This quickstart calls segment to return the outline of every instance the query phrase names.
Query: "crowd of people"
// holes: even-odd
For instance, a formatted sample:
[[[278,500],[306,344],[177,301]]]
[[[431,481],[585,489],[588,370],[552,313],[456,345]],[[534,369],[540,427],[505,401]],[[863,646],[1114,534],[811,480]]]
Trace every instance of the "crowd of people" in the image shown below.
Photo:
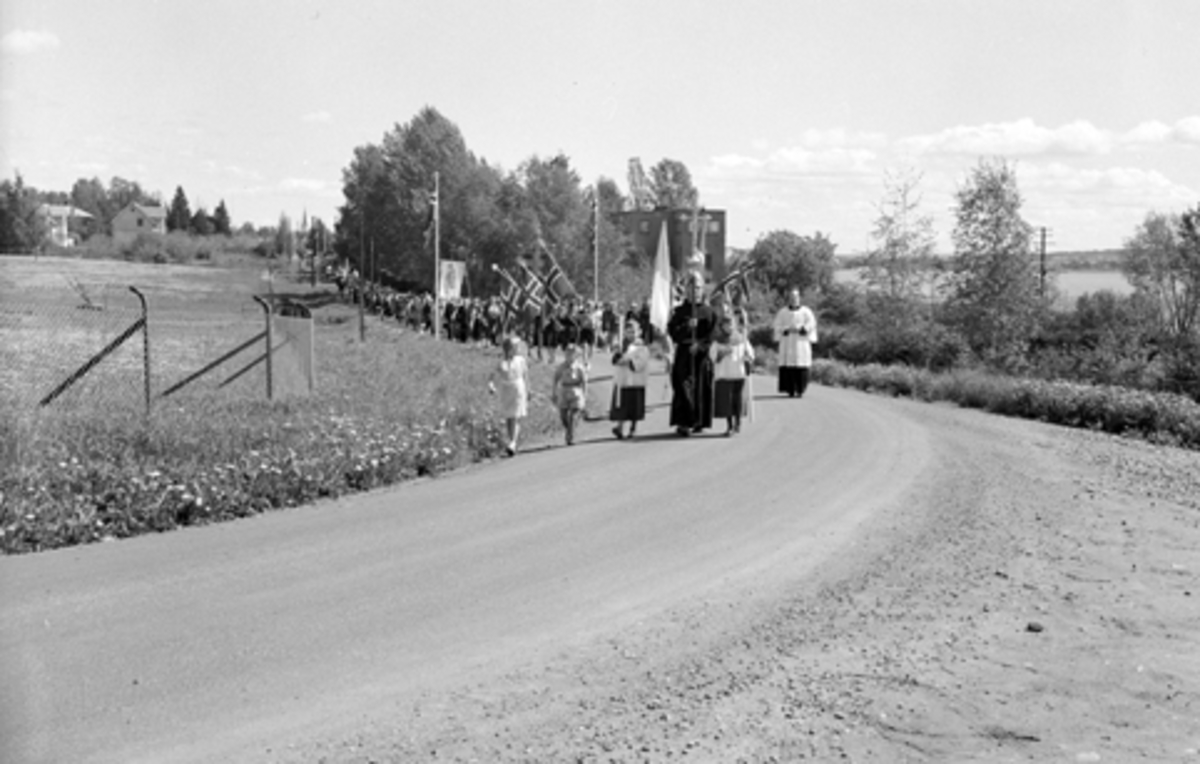
[[[521,419],[528,415],[530,358],[555,364],[552,400],[559,412],[567,445],[573,444],[587,398],[590,364],[595,352],[610,352],[615,375],[609,415],[616,439],[633,438],[646,415],[646,386],[652,356],[665,356],[672,390],[669,424],[681,438],[711,429],[715,420],[724,420],[726,437],[740,433],[743,422],[753,419],[753,395],[749,385],[756,353],[748,338],[749,327],[745,309],[722,291],[706,296],[703,275],[694,271],[687,276],[684,299],[671,310],[665,333],[652,326],[650,301],[632,302],[623,310],[617,303],[567,298],[550,307],[527,305],[516,311],[499,296],[487,298],[457,298],[441,301],[440,334],[452,341],[500,346],[503,353],[488,382],[506,422],[506,452],[512,456],[518,449]],[[802,302],[799,289],[791,289],[786,304],[775,314],[772,327],[778,350],[778,392],[791,398],[803,397],[808,386],[813,344],[818,341],[816,317]],[[430,293],[412,294],[361,281],[351,272],[336,279],[340,295],[383,317],[394,319],[411,330],[431,334],[434,330],[436,303]]]
[[[727,438],[741,433],[742,423],[753,418],[753,395],[749,385],[756,353],[748,338],[747,314],[738,303],[728,304],[721,298],[705,300],[703,277],[697,272],[688,278],[686,299],[672,309],[664,337],[672,390],[669,424],[681,438],[712,429],[714,420],[723,419]],[[613,389],[609,418],[614,423],[613,434],[617,439],[634,438],[638,424],[645,419],[648,371],[652,354],[643,336],[651,333],[643,328],[640,311],[635,305],[606,346],[612,351]],[[799,290],[793,289],[771,324],[779,349],[778,393],[794,398],[805,396],[812,359],[812,345],[818,340],[816,319],[811,309],[802,304]],[[588,389],[588,369],[578,342],[567,342],[561,363],[555,370],[553,399],[559,411],[567,445],[573,444]],[[507,385],[501,398],[510,436],[508,454],[516,453],[520,419],[527,412],[528,378],[514,378],[512,368],[528,369],[520,354],[521,342],[512,334],[505,341],[505,354],[493,375]],[[599,322],[605,333],[613,331],[611,323]]]
[[[443,338],[459,342],[500,346],[504,337],[511,335],[520,339],[541,361],[556,362],[571,344],[577,346],[586,364],[597,349],[609,349],[616,346],[626,324],[631,321],[637,324],[643,336],[652,336],[649,300],[631,303],[624,311],[617,302],[566,298],[552,305],[536,306],[526,305],[515,311],[499,296],[485,297],[459,297],[441,300],[439,330]],[[438,307],[431,292],[409,293],[360,279],[352,268],[333,274],[341,300],[354,304],[361,302],[365,310],[413,331],[434,334],[434,314]]]

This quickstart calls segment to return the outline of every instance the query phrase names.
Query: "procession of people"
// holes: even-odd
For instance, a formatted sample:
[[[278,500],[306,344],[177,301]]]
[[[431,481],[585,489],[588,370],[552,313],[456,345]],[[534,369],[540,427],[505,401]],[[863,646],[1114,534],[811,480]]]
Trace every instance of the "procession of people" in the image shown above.
[[[517,453],[521,421],[527,414],[530,391],[528,362],[534,358],[556,365],[551,399],[557,408],[567,444],[574,444],[586,404],[592,358],[600,349],[612,354],[612,399],[607,413],[616,439],[635,438],[638,424],[646,419],[646,390],[653,343],[664,360],[671,387],[669,425],[679,438],[703,433],[722,420],[727,438],[740,433],[743,423],[753,418],[753,367],[756,352],[750,342],[744,292],[734,292],[734,301],[723,287],[706,296],[703,271],[694,267],[684,274],[682,299],[671,308],[665,327],[651,322],[651,301],[632,302],[624,312],[617,303],[569,298],[516,311],[503,297],[443,299],[439,317],[431,293],[406,294],[361,282],[356,273],[342,274],[337,283],[341,294],[417,332],[434,334],[434,322],[440,320],[441,335],[453,341],[500,346],[503,355],[488,381],[506,423],[506,453]],[[807,390],[813,356],[812,347],[819,339],[814,311],[802,303],[800,289],[792,288],[770,325],[778,350],[777,392],[791,398],[802,398]]]
[[[743,423],[753,418],[752,380],[755,351],[749,340],[746,312],[740,304],[705,298],[703,277],[698,271],[686,277],[686,298],[672,309],[664,337],[666,365],[671,387],[669,423],[676,435],[686,438],[713,428],[714,420],[724,420],[726,438],[740,433]],[[614,337],[612,324],[602,320],[599,325],[612,353],[612,394],[607,418],[614,423],[612,434],[619,440],[636,437],[638,424],[646,418],[646,390],[652,353],[644,339],[642,325],[636,309],[627,316]],[[779,344],[778,392],[789,397],[802,397],[806,389],[812,360],[812,344],[817,341],[817,321],[811,309],[801,303],[799,289],[792,289],[787,303],[775,316],[772,327]],[[558,410],[567,446],[576,443],[578,425],[586,405],[590,366],[578,341],[567,342],[561,362],[555,370],[551,400]],[[512,335],[505,342],[505,359],[495,373],[502,376],[511,367],[510,344],[518,342]],[[509,427],[508,453],[515,453],[518,427]],[[513,406],[506,406],[504,415],[512,417]]]

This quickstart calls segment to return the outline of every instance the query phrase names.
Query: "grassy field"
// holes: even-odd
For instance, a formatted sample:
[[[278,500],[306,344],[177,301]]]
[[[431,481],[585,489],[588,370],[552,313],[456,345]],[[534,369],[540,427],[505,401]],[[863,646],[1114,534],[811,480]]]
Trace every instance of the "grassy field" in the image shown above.
[[[160,390],[202,365],[204,359],[216,358],[238,338],[247,339],[264,330],[264,311],[252,298],[271,286],[261,279],[263,268],[227,268],[158,265],[82,259],[3,257],[0,266],[0,402],[23,407],[35,402],[141,317],[140,303],[130,286],[138,288],[147,300],[153,389]],[[143,344],[140,335],[123,345],[59,400],[57,406],[138,405],[144,399]],[[239,390],[253,383],[248,380],[237,383]],[[215,385],[211,378],[202,384]]]
[[[260,370],[218,394],[213,379],[155,403],[149,420],[131,395],[114,396],[112,379],[74,392],[75,401],[40,408],[11,392],[0,399],[0,550],[26,552],[222,520],[432,474],[497,455],[503,450],[503,427],[486,392],[486,377],[498,358],[496,349],[469,347],[403,331],[394,323],[369,316],[366,343],[359,341],[357,309],[332,301],[329,286],[313,292],[284,278],[273,286],[313,305],[319,389],[314,395],[267,402]],[[52,354],[88,353],[111,337],[101,332],[83,344],[54,325],[64,314],[90,322],[116,309],[80,310],[80,296],[67,277],[86,282],[94,295],[126,292],[129,284],[139,285],[149,303],[153,389],[157,393],[185,373],[262,327],[262,313],[251,296],[267,287],[257,269],[231,270],[89,261],[8,261],[0,257],[0,302],[7,316],[0,328],[13,336],[13,324]],[[550,368],[533,364],[535,400],[524,431],[532,441],[557,435],[557,416],[547,401]]]

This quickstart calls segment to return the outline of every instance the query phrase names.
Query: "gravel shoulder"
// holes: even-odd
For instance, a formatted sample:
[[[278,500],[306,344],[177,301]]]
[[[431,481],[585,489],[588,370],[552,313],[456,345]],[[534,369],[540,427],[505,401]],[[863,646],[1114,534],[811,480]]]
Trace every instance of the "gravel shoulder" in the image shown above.
[[[612,636],[487,680],[429,695],[390,720],[365,722],[356,733],[277,756],[280,761],[723,761],[1200,761],[1200,454],[937,405],[891,400],[897,412],[930,428],[935,458],[914,486],[886,512],[877,513],[831,561],[781,590],[737,589],[704,596]]]

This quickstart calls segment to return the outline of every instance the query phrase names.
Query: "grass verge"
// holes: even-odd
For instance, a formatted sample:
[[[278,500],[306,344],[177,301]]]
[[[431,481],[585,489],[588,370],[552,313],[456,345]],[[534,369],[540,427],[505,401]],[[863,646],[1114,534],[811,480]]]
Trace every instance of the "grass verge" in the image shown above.
[[[226,520],[437,474],[503,453],[504,425],[486,392],[486,377],[498,358],[499,350],[464,346],[399,331],[390,326],[371,327],[365,344],[358,342],[355,321],[331,322],[317,326],[318,394],[274,402],[199,393],[158,401],[148,422],[139,410],[107,409],[101,415],[76,411],[0,412],[0,549],[5,553],[31,552]],[[557,417],[550,405],[531,405],[522,436],[536,438],[558,431]],[[546,401],[552,371],[542,364],[531,364],[534,404]]]
[[[1094,386],[1075,383],[999,376],[976,370],[960,370],[938,373],[905,366],[872,364],[853,366],[834,361],[817,360],[812,369],[814,381],[831,386],[852,388],[885,395],[910,397],[925,401],[946,401],[999,414],[1144,438],[1154,442],[1200,450],[1200,404],[1184,396],[1141,391],[1112,386]]]

